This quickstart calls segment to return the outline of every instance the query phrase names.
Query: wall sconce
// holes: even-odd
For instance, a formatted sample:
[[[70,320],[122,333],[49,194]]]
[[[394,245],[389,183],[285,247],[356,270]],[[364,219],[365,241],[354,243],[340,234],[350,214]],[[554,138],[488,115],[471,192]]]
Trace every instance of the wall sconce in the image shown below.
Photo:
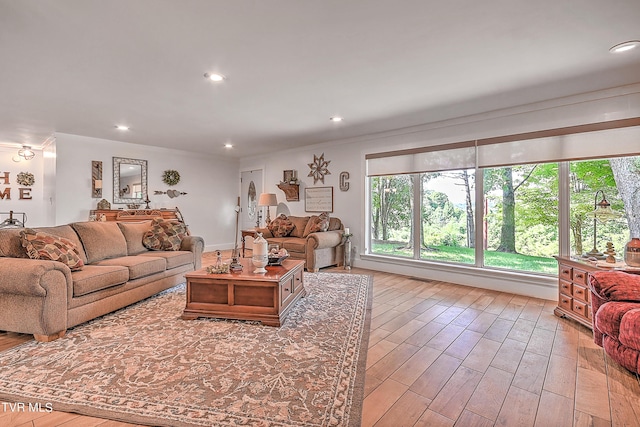
[[[103,186],[102,177],[102,161],[92,161],[92,198],[102,198],[102,190]]]
[[[35,157],[35,153],[31,148],[30,146],[24,145],[23,145],[21,149],[18,151],[18,155],[26,160],[30,160],[34,158]]]
[[[276,194],[272,193],[261,193],[258,203],[258,206],[265,207],[267,208],[266,225],[270,224],[271,221],[270,216],[270,207],[278,205]]]

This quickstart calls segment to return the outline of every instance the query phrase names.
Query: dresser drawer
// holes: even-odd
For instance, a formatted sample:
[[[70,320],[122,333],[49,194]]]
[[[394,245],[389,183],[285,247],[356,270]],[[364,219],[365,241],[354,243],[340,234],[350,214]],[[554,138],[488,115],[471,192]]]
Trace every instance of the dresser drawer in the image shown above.
[[[586,286],[587,284],[587,279],[588,273],[585,271],[577,269],[573,269],[573,280],[572,278],[573,283],[582,285]]]
[[[573,288],[572,295],[575,299],[580,300],[586,303],[588,303],[589,299],[589,290],[585,287],[574,283]]]
[[[559,279],[559,286],[560,292],[566,295],[572,295],[573,293],[573,288],[572,283],[561,279],[560,281]]]
[[[588,305],[585,303],[574,299],[573,302],[573,306],[572,311],[576,313],[585,318],[588,318]]]
[[[573,298],[569,296],[560,293],[559,297],[559,301],[558,306],[568,311],[572,311],[573,309],[572,304]]]
[[[569,267],[561,264],[559,267],[559,277],[564,280],[569,281],[571,281],[573,277],[573,271],[572,267]]]
[[[295,279],[291,278],[282,283],[280,291],[281,299],[280,298],[281,304],[283,307],[284,305],[287,300],[293,293],[293,284],[294,280]]]

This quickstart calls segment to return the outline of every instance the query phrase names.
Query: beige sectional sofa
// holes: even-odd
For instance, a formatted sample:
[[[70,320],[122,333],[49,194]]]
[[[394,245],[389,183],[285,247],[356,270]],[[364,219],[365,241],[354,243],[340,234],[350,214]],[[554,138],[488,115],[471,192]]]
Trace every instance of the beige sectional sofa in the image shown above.
[[[293,228],[286,237],[275,237],[268,228],[259,228],[257,229],[270,244],[274,243],[287,250],[292,259],[301,259],[306,261],[305,267],[308,271],[316,272],[321,268],[335,265],[339,266],[344,264],[344,244],[343,240],[344,226],[339,218],[330,217],[327,231],[310,232],[306,235],[307,224],[313,216],[298,217],[289,215],[288,219],[293,224]]]
[[[151,226],[151,220],[139,223],[95,222],[81,222],[58,226],[34,229],[59,237],[68,239],[77,247],[79,255],[85,265],[81,270],[71,271],[69,267],[61,262],[28,258],[20,239],[20,229],[0,229],[0,330],[31,334],[39,341],[51,341],[64,335],[67,329],[143,299],[183,282],[185,273],[200,268],[204,242],[201,237],[185,236],[178,251],[149,251],[142,243],[144,234]]]

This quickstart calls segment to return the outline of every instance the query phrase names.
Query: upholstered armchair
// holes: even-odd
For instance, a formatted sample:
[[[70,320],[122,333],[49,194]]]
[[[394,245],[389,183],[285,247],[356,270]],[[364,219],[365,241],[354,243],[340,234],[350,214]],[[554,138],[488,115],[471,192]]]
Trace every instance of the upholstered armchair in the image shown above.
[[[640,275],[630,274],[618,271],[600,271],[589,274],[589,285],[592,297],[593,329],[595,343],[601,346],[611,358],[630,371],[640,374]]]

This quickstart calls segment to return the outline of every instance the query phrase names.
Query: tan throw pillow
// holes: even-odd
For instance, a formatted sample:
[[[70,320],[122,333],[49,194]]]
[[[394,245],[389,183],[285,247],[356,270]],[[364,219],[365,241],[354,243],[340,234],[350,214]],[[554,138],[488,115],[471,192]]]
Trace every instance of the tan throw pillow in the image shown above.
[[[307,223],[304,233],[303,237],[307,237],[310,234],[314,232],[324,232],[328,230],[330,220],[328,212],[324,212],[317,216],[312,216]]]
[[[271,233],[275,237],[285,237],[289,235],[294,228],[294,224],[289,220],[285,214],[280,214],[277,218],[272,221],[267,227]]]
[[[128,255],[133,255],[149,251],[143,244],[143,239],[145,234],[151,227],[152,221],[148,220],[147,221],[137,222],[118,222],[118,225],[124,236],[127,244],[127,251]]]
[[[162,219],[158,218],[154,219],[150,230],[146,232],[143,238],[143,245],[149,249],[154,250],[175,251],[180,250],[182,240],[189,235],[189,231],[184,223],[172,221],[165,221]]]
[[[29,228],[20,231],[21,244],[25,249],[30,259],[49,260],[61,262],[69,267],[73,271],[81,270],[84,265],[75,244],[68,239],[56,236],[43,232],[38,232]]]

